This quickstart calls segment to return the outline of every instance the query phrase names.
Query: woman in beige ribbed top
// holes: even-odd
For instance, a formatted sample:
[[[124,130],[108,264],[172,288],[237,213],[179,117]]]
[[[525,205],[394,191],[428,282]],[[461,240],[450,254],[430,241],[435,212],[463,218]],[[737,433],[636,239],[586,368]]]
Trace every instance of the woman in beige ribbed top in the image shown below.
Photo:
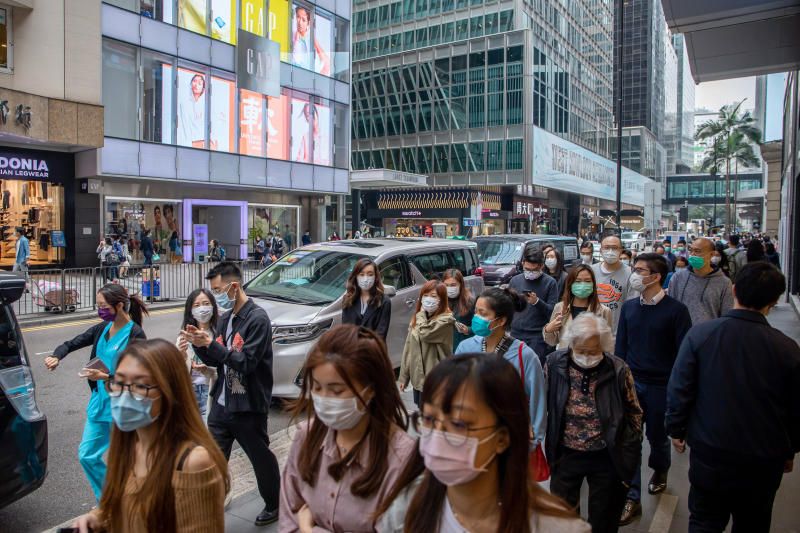
[[[120,357],[115,372],[107,382],[114,422],[109,453],[109,467],[99,508],[79,518],[74,525],[83,533],[89,530],[134,533],[157,531],[194,532],[222,532],[224,528],[224,498],[230,487],[225,459],[203,423],[197,408],[183,356],[173,344],[160,339],[130,344]]]

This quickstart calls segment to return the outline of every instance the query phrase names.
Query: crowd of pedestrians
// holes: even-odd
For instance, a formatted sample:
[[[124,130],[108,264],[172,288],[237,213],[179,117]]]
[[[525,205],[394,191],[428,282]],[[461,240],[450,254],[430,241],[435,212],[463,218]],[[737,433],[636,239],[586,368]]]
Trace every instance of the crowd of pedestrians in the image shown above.
[[[509,284],[472,294],[462,271],[449,270],[423,284],[414,306],[396,379],[387,350],[392,304],[377,264],[367,257],[356,262],[343,289],[341,323],[322,334],[298,374],[299,397],[287,405],[298,425],[282,475],[269,441],[268,418],[272,395],[272,327],[268,314],[245,294],[241,270],[233,263],[222,261],[207,273],[208,287],[195,289],[187,300],[177,341],[146,340],[141,321],[147,311],[140,300],[112,282],[98,291],[98,313],[103,322],[57,348],[45,362],[52,371],[69,352],[92,345],[92,358],[83,371],[91,390],[83,438],[77,452],[99,506],[75,522],[80,531],[222,531],[230,483],[226,462],[236,441],[252,463],[264,507],[255,519],[256,526],[278,522],[280,532],[365,531],[394,532],[612,532],[641,516],[643,437],[649,444],[647,493],[655,495],[667,490],[672,453],[690,448],[690,532],[722,532],[732,516],[735,531],[768,532],[775,493],[800,447],[800,347],[765,320],[787,287],[773,243],[751,239],[744,250],[732,236],[726,246],[706,238],[656,243],[652,253],[631,253],[615,235],[600,242],[601,261],[595,263],[592,244],[580,246],[581,264],[568,269],[556,248],[527,247]],[[585,523],[580,517],[580,490],[585,479],[590,488]],[[409,415],[399,393],[411,389],[416,411]],[[255,245],[264,254],[278,245],[274,236]],[[549,493],[536,482],[550,479]]]

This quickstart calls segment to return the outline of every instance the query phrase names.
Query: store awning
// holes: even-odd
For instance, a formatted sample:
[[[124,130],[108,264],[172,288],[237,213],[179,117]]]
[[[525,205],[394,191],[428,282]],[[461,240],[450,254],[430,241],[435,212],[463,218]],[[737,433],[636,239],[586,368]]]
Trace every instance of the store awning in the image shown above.
[[[684,33],[691,70],[696,83],[742,77],[794,70],[800,67],[800,0],[662,0],[663,7],[667,23],[672,33]]]
[[[388,169],[368,169],[370,170],[352,171],[350,178],[351,188],[356,189],[381,189],[401,187],[427,187],[428,183],[427,176]]]

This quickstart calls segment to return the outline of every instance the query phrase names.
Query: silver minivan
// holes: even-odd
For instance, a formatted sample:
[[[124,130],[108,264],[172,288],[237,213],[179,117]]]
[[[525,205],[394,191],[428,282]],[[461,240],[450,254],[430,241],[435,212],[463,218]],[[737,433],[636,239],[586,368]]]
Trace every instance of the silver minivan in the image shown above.
[[[268,267],[245,286],[246,293],[268,312],[273,327],[273,393],[275,397],[292,398],[297,396],[299,389],[296,383],[306,357],[320,335],[341,321],[342,302],[346,281],[356,262],[365,256],[373,259],[379,267],[386,292],[392,302],[392,313],[387,342],[390,359],[395,367],[399,367],[407,331],[421,286],[429,279],[443,274],[445,270],[453,268],[461,271],[474,295],[483,291],[483,279],[474,272],[479,266],[476,243],[463,240],[411,238],[396,238],[322,242],[293,250]]]

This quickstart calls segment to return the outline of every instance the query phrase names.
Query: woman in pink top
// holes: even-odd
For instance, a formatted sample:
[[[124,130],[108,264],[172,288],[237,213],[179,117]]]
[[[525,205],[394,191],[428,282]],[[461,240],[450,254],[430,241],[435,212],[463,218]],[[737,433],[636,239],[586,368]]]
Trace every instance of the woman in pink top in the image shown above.
[[[279,529],[280,533],[337,531],[362,532],[374,530],[374,513],[379,502],[385,497],[414,452],[415,442],[405,431],[407,424],[406,412],[394,382],[394,373],[383,341],[372,330],[352,325],[340,325],[324,334],[308,356],[303,372],[303,383],[300,398],[291,406],[294,416],[307,415],[307,421],[299,424],[282,478]]]

